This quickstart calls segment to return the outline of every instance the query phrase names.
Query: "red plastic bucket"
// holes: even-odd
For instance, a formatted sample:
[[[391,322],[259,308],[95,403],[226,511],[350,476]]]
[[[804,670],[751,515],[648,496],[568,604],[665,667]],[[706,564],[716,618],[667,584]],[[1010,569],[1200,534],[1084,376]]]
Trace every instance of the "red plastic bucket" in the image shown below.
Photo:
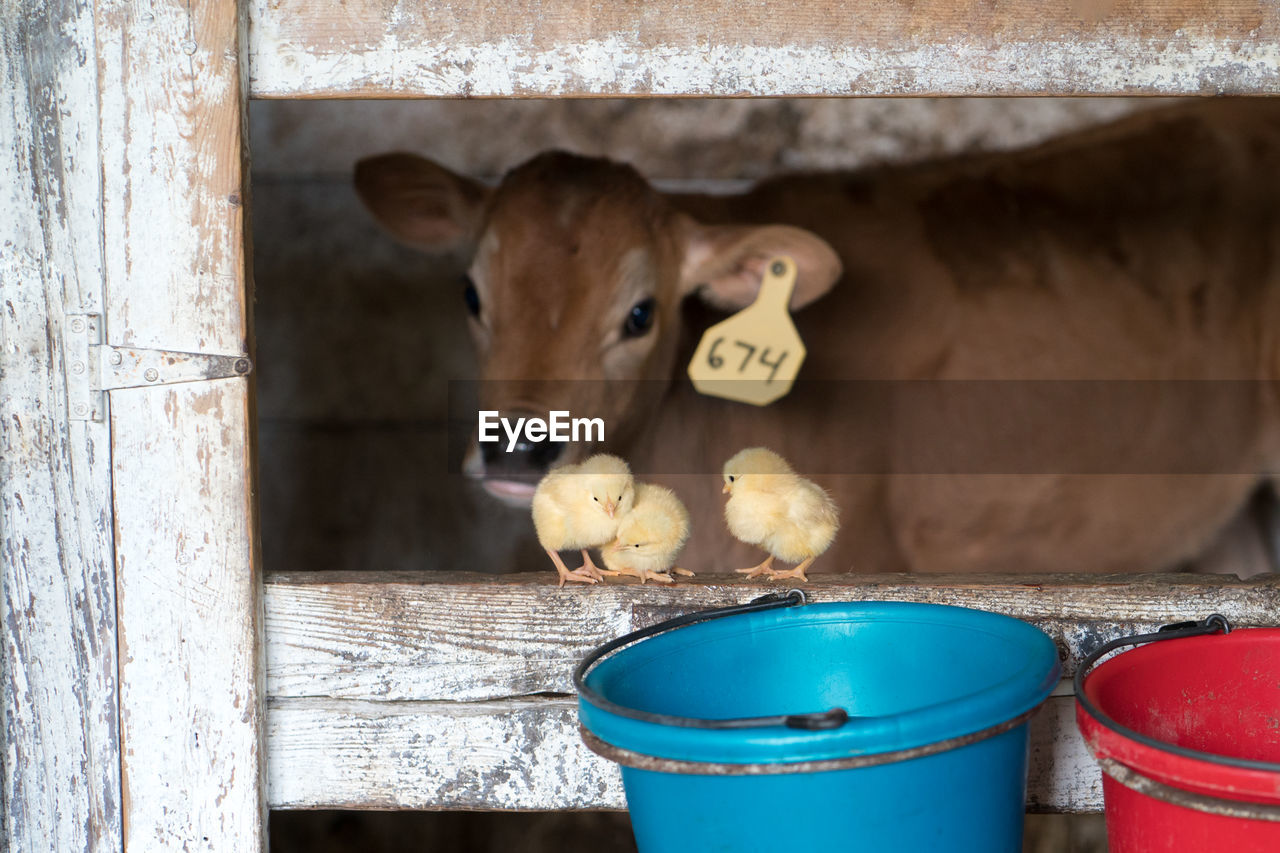
[[[1222,617],[1215,616],[1200,622],[1109,643],[1088,657],[1076,675],[1077,721],[1086,743],[1102,767],[1109,853],[1202,850],[1227,850],[1237,853],[1280,851],[1280,629],[1231,630]],[[1092,664],[1106,653],[1122,645],[1140,645],[1092,669]]]

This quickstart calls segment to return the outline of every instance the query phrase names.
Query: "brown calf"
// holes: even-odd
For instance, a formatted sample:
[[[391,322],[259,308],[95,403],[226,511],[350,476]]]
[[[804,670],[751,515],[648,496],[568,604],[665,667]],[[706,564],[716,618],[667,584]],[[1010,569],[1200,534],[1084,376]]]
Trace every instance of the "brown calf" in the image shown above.
[[[1280,343],[1280,102],[1209,102],[1144,114],[1027,150],[848,173],[783,176],[735,196],[663,195],[628,166],[561,153],[539,155],[490,188],[413,155],[391,154],[360,162],[355,185],[374,216],[399,239],[424,248],[474,247],[465,295],[483,380],[480,405],[506,413],[544,416],[552,409],[605,420],[609,448],[630,458],[639,476],[674,487],[690,505],[694,533],[682,565],[721,571],[758,562],[758,555],[729,540],[721,515],[718,466],[739,447],[771,446],[835,493],[844,528],[817,570],[909,571],[1132,571],[1169,569],[1196,556],[1235,514],[1258,483],[1280,470]],[[751,301],[767,258],[791,254],[801,271],[791,307],[810,354],[793,394],[765,410],[697,396],[682,373],[704,327]],[[554,461],[577,459],[590,448],[526,442],[509,455],[493,444],[469,454],[466,470],[507,501],[527,500],[532,480]]]

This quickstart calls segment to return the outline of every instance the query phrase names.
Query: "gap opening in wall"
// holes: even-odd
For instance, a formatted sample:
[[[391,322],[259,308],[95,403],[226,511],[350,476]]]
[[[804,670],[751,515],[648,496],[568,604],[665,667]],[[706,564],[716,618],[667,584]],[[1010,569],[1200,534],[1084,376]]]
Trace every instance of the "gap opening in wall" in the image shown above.
[[[476,377],[462,282],[469,260],[461,252],[428,254],[397,242],[376,224],[353,190],[352,173],[357,160],[392,151],[420,153],[461,174],[492,182],[537,153],[554,148],[631,163],[661,191],[737,193],[752,182],[782,172],[844,170],[1022,147],[1136,112],[1170,106],[1166,99],[885,99],[446,101],[255,101],[251,105],[263,547],[266,566],[273,570],[529,571],[548,568],[525,510],[496,501],[460,470],[447,421],[451,382]],[[1203,561],[1248,575],[1266,563],[1257,536],[1233,535]],[[1270,507],[1263,504],[1234,522],[1245,534]]]
[[[850,170],[1022,147],[1168,103],[1149,99],[601,100],[536,101],[256,101],[251,104],[261,523],[264,565],[269,571],[465,571],[498,573],[548,570],[525,508],[505,506],[457,468],[449,419],[451,384],[476,377],[463,283],[469,260],[460,252],[427,254],[394,241],[369,215],[351,184],[356,161],[391,151],[413,151],[462,174],[494,183],[511,168],[550,148],[629,162],[663,192],[732,193],[780,172]],[[476,815],[295,812],[273,817],[273,850],[404,850],[542,850],[531,839],[546,839],[546,850],[629,849],[625,814]],[[1265,490],[1222,523],[1218,544],[1203,549],[1203,564],[1246,575],[1267,565],[1266,515],[1274,549],[1274,502]],[[1027,849],[1073,851],[1099,850],[1097,817],[1082,822],[1033,817]]]

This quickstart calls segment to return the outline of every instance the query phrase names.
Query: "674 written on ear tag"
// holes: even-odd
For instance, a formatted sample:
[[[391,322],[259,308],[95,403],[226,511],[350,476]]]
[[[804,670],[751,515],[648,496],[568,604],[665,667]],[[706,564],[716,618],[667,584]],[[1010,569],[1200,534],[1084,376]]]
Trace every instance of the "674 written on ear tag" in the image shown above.
[[[771,403],[789,392],[807,352],[789,314],[788,305],[796,280],[796,264],[790,257],[782,256],[770,261],[755,300],[752,304],[725,320],[710,327],[704,334],[688,367],[688,374],[696,390],[703,394],[761,406]]]

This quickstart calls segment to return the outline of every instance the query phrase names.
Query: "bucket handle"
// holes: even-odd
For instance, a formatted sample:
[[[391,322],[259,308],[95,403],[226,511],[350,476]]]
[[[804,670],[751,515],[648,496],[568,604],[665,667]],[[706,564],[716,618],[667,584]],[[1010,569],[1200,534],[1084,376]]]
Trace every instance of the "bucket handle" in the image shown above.
[[[585,680],[587,673],[598,661],[619,648],[660,633],[693,624],[728,616],[807,604],[808,598],[801,589],[791,589],[784,593],[769,593],[745,603],[685,614],[624,635],[591,651],[575,669],[573,677],[574,686],[583,699],[602,710],[631,719],[663,725],[703,729],[738,729],[782,725],[789,728],[805,730],[822,730],[838,728],[850,719],[847,712],[839,706],[823,712],[750,718],[708,719],[684,717],[648,712],[617,705],[587,686]]]
[[[1134,646],[1162,640],[1178,639],[1217,633],[1229,634],[1232,629],[1227,619],[1218,613],[1197,621],[1186,621],[1163,626],[1155,632],[1114,639],[1104,644],[1087,655],[1078,666],[1073,681],[1073,688],[1077,698],[1094,717],[1109,724],[1114,722],[1093,705],[1084,692],[1085,677],[1099,659],[1113,650],[1126,646]]]
[[[1154,643],[1158,640],[1171,639],[1182,639],[1186,637],[1200,637],[1204,634],[1231,633],[1231,625],[1221,613],[1214,613],[1199,621],[1175,622],[1171,625],[1163,625],[1151,634],[1135,634],[1131,637],[1120,637],[1103,644],[1089,653],[1075,670],[1075,694],[1093,716],[1098,716],[1093,707],[1084,694],[1084,678],[1103,655],[1125,646],[1140,646],[1144,643]]]

